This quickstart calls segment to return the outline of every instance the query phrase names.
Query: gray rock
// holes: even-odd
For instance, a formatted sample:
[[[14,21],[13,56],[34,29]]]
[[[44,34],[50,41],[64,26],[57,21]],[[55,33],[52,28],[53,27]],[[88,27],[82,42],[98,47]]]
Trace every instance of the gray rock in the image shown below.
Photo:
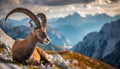
[[[51,62],[52,62],[56,65],[63,69],[68,69],[68,63],[58,54],[54,54],[56,55],[49,55],[48,57]]]
[[[12,38],[5,34],[3,30],[0,28],[0,46],[2,46],[7,50],[10,52],[10,50],[12,47],[14,42],[15,42]]]
[[[8,63],[1,63],[0,61],[0,69],[27,69],[27,67],[22,65],[20,66],[14,64]]]

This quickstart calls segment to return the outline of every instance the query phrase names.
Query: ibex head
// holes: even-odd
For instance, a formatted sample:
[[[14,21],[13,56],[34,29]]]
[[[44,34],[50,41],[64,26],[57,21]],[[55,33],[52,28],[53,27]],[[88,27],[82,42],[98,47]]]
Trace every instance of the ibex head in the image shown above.
[[[38,17],[41,19],[42,23],[41,22],[41,27],[34,28],[31,22],[33,20],[29,20],[31,21],[29,22],[32,30],[36,36],[39,42],[44,44],[48,44],[49,43],[49,39],[46,33],[46,18],[45,14],[41,13],[38,13],[37,16]]]
[[[10,15],[16,12],[20,12],[25,14],[28,15],[31,19],[30,24],[32,31],[32,35],[36,37],[37,41],[44,44],[48,44],[49,42],[49,38],[47,37],[46,30],[46,16],[42,13],[40,13],[36,16],[35,14],[34,16],[34,12],[33,14],[30,10],[23,8],[16,8],[14,9],[10,12],[8,14],[5,18],[5,22],[9,15]],[[36,27],[34,28],[31,22],[33,19],[34,24],[35,22]],[[40,24],[40,22],[38,18],[37,17],[37,16],[41,18],[42,22],[42,24]]]

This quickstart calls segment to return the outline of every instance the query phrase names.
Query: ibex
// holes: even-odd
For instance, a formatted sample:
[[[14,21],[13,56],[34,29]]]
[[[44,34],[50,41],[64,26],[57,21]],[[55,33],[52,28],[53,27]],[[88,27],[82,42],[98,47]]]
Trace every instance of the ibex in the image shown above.
[[[32,25],[33,24],[30,24],[31,30],[31,31],[28,36],[24,39],[20,39],[16,40],[12,48],[12,56],[13,60],[18,62],[25,63],[23,62],[34,63],[40,63],[41,60],[45,61],[45,63],[51,64],[48,59],[46,55],[45,51],[44,51],[40,48],[37,46],[35,45],[39,42],[43,44],[47,44],[49,43],[49,39],[47,35],[46,34],[46,18],[44,14],[42,13],[41,13],[37,15],[41,18],[42,22],[42,25],[36,15],[29,10],[24,8],[16,8],[14,9],[8,13],[6,17],[5,18],[5,22],[6,20],[9,16],[10,15],[16,12],[20,12],[25,14],[28,15],[35,24],[36,25],[35,29]]]

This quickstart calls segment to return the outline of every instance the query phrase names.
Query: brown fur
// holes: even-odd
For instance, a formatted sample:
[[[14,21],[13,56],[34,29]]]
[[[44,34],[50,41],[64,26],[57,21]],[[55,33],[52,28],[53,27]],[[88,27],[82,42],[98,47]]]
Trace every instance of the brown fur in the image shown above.
[[[41,60],[45,62],[42,63],[44,64],[46,63],[51,64],[48,59],[47,56],[46,52],[40,48],[38,47],[36,47],[32,54],[27,61],[27,63],[34,64],[35,64],[35,65],[40,63]]]
[[[35,28],[32,27],[32,23],[31,26],[32,32],[24,39],[20,39],[16,40],[12,48],[12,56],[13,60],[18,61],[16,62],[20,62],[22,63],[27,61],[29,63],[33,63],[31,64],[36,63],[34,64],[39,63],[40,63],[41,60],[45,61],[45,63],[47,63],[51,64],[48,60],[47,56],[46,55],[45,51],[44,51],[40,48],[36,46],[37,42],[39,42],[43,44],[47,44],[49,41],[49,40],[46,34],[46,16],[42,13],[41,12],[40,17],[42,20],[42,27],[40,23],[40,22],[36,16],[30,11],[28,9],[22,8],[16,8],[14,9],[10,12],[8,14],[5,18],[5,21],[8,17],[8,16],[16,12],[21,12],[27,15],[33,20],[37,27]]]
[[[26,59],[28,59],[34,50],[35,46],[37,42],[35,36],[31,34],[29,35],[28,36],[26,39],[22,39],[21,41],[21,39],[16,41],[15,42],[12,48],[12,52],[13,60],[20,62],[25,62]]]
[[[20,62],[25,62],[27,59],[27,63],[34,64],[39,64],[41,60],[45,61],[45,63],[51,64],[48,60],[46,52],[37,46],[36,45],[39,40],[40,39],[37,39],[35,32],[33,32],[29,34],[27,38],[23,39],[20,39],[16,41],[15,42],[13,46],[12,51],[13,55],[12,53],[13,59],[14,60]],[[44,44],[44,41],[43,42]]]

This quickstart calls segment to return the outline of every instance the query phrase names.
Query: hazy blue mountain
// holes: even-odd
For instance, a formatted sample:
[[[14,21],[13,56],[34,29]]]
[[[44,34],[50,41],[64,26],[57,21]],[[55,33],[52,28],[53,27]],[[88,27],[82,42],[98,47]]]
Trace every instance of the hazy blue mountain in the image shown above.
[[[81,41],[76,45],[72,48],[73,51],[78,52],[85,55],[98,59],[110,64],[115,67],[119,69],[120,67],[120,52],[119,54],[120,46],[120,18],[119,20],[109,23],[104,24],[104,25],[99,32],[96,32],[90,33],[86,36],[84,37],[83,41]]]
[[[10,27],[12,26],[9,26],[9,24],[1,22],[0,21],[0,26],[5,32],[6,33],[14,39],[16,40],[16,39],[20,38],[24,38],[28,35],[31,30],[29,29],[31,28],[25,25],[15,26]],[[51,43],[55,45],[56,46],[69,46],[70,44],[70,43],[69,39],[63,36],[57,29],[49,27],[47,27],[47,33],[51,41]]]
[[[71,44],[71,43],[68,38],[67,38],[63,35],[56,29],[55,28],[47,27],[47,33],[52,43],[57,46],[70,46]]]
[[[6,32],[7,32],[12,28],[10,26],[12,25],[8,24],[5,22],[3,23],[0,19],[0,28],[1,28]]]
[[[91,32],[95,31],[99,31],[101,28],[105,23],[109,23],[109,22],[117,20],[119,18],[120,18],[119,14],[118,16],[111,17],[105,14],[100,14],[90,15],[86,15],[86,17],[81,17],[78,13],[74,13],[74,14],[66,16],[67,17],[61,18],[56,18],[48,19],[48,23],[47,23],[49,27],[53,28],[58,30],[60,34],[64,36],[65,38],[69,39],[69,40],[71,43],[71,45],[75,45],[76,44],[83,39],[84,36]],[[23,25],[29,26],[29,21],[30,19],[28,18],[24,18],[26,19],[23,19],[19,21],[9,19],[8,18],[7,23],[13,27]],[[65,43],[66,45],[66,42]]]
[[[69,15],[63,18],[58,18],[56,21],[52,22],[51,22],[48,24],[54,28],[58,29],[61,33],[62,34],[66,36],[64,37],[68,37],[72,43],[72,45],[74,45],[79,42],[79,41],[83,39],[84,36],[91,32],[95,31],[99,31],[101,28],[105,23],[110,23],[108,22],[114,21],[120,18],[120,16],[111,17],[105,14],[88,15],[85,16],[87,17],[82,17],[77,13],[73,13],[75,14]]]
[[[51,43],[50,43],[46,45],[44,44],[40,44],[40,42],[38,46],[44,50],[49,51],[60,51],[64,50],[64,49],[58,46],[56,46]]]
[[[22,25],[29,26],[29,24],[30,18],[25,18],[21,20],[17,20],[9,19],[9,17],[6,21],[10,26],[11,24],[11,27],[19,26]],[[4,21],[4,19],[1,20]]]
[[[16,39],[20,38],[24,38],[29,34],[30,30],[30,28],[26,26],[22,25],[20,26],[16,26],[12,28],[9,32],[5,32],[14,39],[16,40]]]
[[[10,24],[2,21],[0,21],[0,26],[3,30],[3,31],[14,39],[17,40],[15,39],[21,38],[25,38],[28,34],[30,32],[30,28],[29,27],[24,25],[18,26],[14,26],[14,24]]]
[[[112,65],[119,69],[120,67],[120,51],[119,53],[120,49],[120,42],[116,43],[114,50],[115,49],[111,54],[110,54],[103,58],[102,61],[103,61]],[[111,60],[113,61],[110,61]]]

